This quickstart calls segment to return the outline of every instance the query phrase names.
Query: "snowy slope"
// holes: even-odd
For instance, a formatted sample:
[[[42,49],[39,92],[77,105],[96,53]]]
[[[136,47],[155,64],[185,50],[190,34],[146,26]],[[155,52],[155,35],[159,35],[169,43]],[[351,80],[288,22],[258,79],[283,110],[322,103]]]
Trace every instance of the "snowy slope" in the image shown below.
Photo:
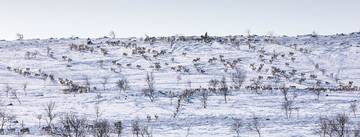
[[[41,128],[46,125],[44,109],[45,105],[51,101],[56,103],[55,111],[58,115],[54,123],[58,122],[63,114],[71,112],[84,117],[91,121],[96,119],[95,106],[99,106],[101,113],[100,118],[114,122],[121,119],[125,127],[123,136],[132,136],[131,125],[133,120],[139,119],[141,123],[148,126],[154,136],[185,137],[235,136],[235,132],[231,131],[231,126],[235,119],[241,119],[244,124],[252,122],[254,116],[258,117],[263,124],[261,132],[264,137],[311,136],[319,136],[315,131],[320,116],[333,116],[339,113],[351,113],[349,106],[359,96],[358,91],[327,91],[321,94],[318,102],[315,93],[306,89],[314,87],[318,81],[321,87],[335,89],[353,82],[351,86],[356,88],[360,82],[360,33],[323,36],[317,36],[307,35],[294,37],[242,36],[213,37],[212,42],[205,42],[199,37],[178,37],[180,36],[154,38],[150,40],[143,38],[121,38],[117,39],[105,38],[91,39],[91,43],[86,39],[73,38],[20,40],[12,41],[0,41],[0,68],[1,110],[16,117],[5,125],[6,129],[16,127],[16,133],[7,130],[3,136],[15,136],[20,130],[22,121],[31,131],[25,136],[48,136]],[[230,88],[231,93],[226,104],[222,94],[210,93],[207,108],[203,108],[200,93],[196,93],[190,97],[188,102],[184,100],[181,105],[179,114],[174,118],[177,102],[177,95],[182,94],[185,89],[209,88],[209,80],[225,77],[228,85],[232,86],[231,75],[236,69],[242,69],[246,74],[246,80],[240,89]],[[282,108],[283,96],[279,90],[261,90],[258,95],[250,89],[254,80],[260,80],[262,87],[294,87],[290,94],[298,96],[294,99],[294,106],[296,110],[291,118],[286,118]],[[88,78],[91,91],[87,93],[64,93],[65,86],[58,82],[59,78],[70,80],[81,86],[85,86]],[[148,72],[153,72],[155,79],[155,99],[152,103],[142,91],[146,86],[145,78]],[[121,93],[115,83],[121,78],[126,78],[129,82],[130,89]],[[241,130],[241,136],[257,136],[257,133],[244,126]],[[276,80],[273,73],[274,67],[283,72],[274,74],[280,76]],[[87,47],[83,50],[71,49],[71,45]],[[134,54],[134,48],[143,49],[144,54]],[[48,78],[44,80],[43,74],[54,75],[55,81]],[[43,115],[44,119],[40,120],[40,127],[36,116]],[[19,74],[20,70],[31,74],[26,76]],[[358,121],[357,117],[350,115],[353,121]],[[11,87],[10,93],[5,92],[7,87]],[[104,79],[108,79],[104,89],[103,85]],[[305,77],[303,83],[298,81]],[[26,82],[27,88],[22,89]],[[16,119],[20,123],[13,123]],[[152,118],[149,122],[147,116]],[[157,63],[160,68],[156,69]],[[215,58],[212,62],[208,61]]]

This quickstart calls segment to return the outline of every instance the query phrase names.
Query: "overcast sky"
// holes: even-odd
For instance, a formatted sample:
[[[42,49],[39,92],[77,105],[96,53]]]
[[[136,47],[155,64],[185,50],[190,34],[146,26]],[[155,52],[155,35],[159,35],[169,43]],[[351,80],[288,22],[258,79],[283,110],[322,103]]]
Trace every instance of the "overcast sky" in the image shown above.
[[[25,38],[40,38],[77,36],[82,37],[99,37],[107,35],[112,30],[116,31],[117,37],[123,37],[138,36],[142,37],[146,34],[151,36],[174,35],[178,34],[183,35],[199,35],[207,32],[211,35],[227,35],[244,34],[247,29],[256,34],[265,34],[272,32],[278,35],[293,35],[311,33],[313,30],[320,34],[349,33],[349,32],[360,31],[360,0],[0,0],[0,39],[16,39],[15,33],[23,33]]]

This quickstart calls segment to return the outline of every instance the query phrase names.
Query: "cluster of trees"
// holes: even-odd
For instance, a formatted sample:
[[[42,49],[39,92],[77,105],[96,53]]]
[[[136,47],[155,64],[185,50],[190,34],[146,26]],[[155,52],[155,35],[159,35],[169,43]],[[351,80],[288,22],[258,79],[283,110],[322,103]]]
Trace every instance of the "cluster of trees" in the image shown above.
[[[111,122],[105,119],[88,120],[86,117],[78,115],[74,113],[64,113],[64,114],[56,112],[56,106],[55,102],[49,102],[44,106],[43,113],[36,116],[38,120],[38,126],[41,130],[47,134],[54,136],[67,137],[83,137],[91,135],[95,137],[109,137],[110,134],[116,134],[120,137],[123,132],[124,126],[122,121],[116,121],[111,123]],[[16,129],[12,127],[12,124],[16,122],[13,121],[17,121],[13,115],[5,110],[1,109],[0,112],[0,134],[8,134],[15,133]],[[23,126],[26,124],[22,123],[18,133],[21,134],[30,133],[30,128]],[[45,121],[47,123],[44,125],[42,125],[41,121]],[[142,126],[141,124],[137,126]]]
[[[340,113],[342,114],[338,114],[334,117],[320,117],[318,125],[317,133],[321,136],[319,137],[359,137],[360,135],[360,129],[359,124],[354,124],[349,117],[349,116],[344,113]]]
[[[262,133],[262,129],[266,126],[264,124],[259,117],[253,116],[249,121],[248,123],[243,123],[243,121],[241,119],[233,118],[234,121],[231,126],[231,131],[233,131],[236,135],[236,137],[240,137],[243,130],[248,130],[253,131],[257,133],[258,137],[261,137]]]

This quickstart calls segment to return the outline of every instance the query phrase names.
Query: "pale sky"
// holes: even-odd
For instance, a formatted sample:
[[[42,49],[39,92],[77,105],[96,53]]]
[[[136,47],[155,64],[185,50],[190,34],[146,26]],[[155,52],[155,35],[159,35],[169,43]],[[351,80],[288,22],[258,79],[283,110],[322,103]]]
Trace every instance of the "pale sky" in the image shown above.
[[[115,31],[117,37],[129,37],[133,36],[142,37],[146,34],[150,36],[181,35],[200,35],[207,32],[211,35],[231,35],[244,34],[246,30],[250,30],[252,33],[262,35],[271,32],[277,35],[288,35],[307,34],[315,31],[319,34],[325,34],[346,33],[360,31],[360,0],[0,0],[0,39],[4,39],[11,40],[16,38],[16,33],[23,33],[25,38],[33,38],[68,37],[72,36],[87,37],[101,37],[107,35],[111,30]]]

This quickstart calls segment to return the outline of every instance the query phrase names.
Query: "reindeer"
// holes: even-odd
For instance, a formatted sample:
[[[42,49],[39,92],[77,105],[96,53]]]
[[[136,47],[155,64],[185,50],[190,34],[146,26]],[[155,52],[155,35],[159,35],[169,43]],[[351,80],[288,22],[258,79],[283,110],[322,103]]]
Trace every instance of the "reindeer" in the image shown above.
[[[193,62],[197,62],[201,59],[200,58],[197,58],[193,59]]]
[[[24,128],[20,129],[21,134],[30,133],[30,129],[28,128]]]

